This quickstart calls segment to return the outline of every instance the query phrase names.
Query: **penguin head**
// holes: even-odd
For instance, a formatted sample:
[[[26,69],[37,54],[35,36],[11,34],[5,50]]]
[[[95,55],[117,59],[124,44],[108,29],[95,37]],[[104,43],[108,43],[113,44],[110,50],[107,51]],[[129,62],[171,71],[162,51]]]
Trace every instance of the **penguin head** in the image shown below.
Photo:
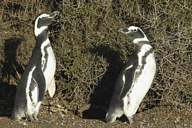
[[[35,21],[35,26],[34,30],[35,36],[37,36],[44,31],[47,30],[49,25],[54,21],[56,21],[56,17],[59,15],[59,11],[55,11],[49,14],[44,13],[38,16]]]
[[[141,28],[135,26],[131,26],[127,28],[123,28],[119,29],[119,32],[123,33],[127,35],[129,40],[133,41],[133,43],[138,44],[142,42],[149,42],[148,38],[147,37]]]

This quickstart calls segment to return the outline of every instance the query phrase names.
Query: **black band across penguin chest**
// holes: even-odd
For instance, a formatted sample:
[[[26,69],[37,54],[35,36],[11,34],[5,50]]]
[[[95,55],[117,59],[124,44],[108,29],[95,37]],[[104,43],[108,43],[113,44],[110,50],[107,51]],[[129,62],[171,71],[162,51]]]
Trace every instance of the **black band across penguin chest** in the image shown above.
[[[41,65],[43,72],[44,72],[47,67],[49,54],[48,53],[48,48],[52,47],[51,46],[50,44],[47,44],[44,48],[43,50],[44,54],[42,57],[43,63],[42,61]]]
[[[32,97],[32,93],[36,87],[37,88],[38,88],[38,84],[36,80],[32,78],[31,81],[29,89],[29,96],[34,106],[35,104],[35,102],[33,98]]]
[[[45,31],[41,31],[43,32],[41,33],[36,37],[37,43],[41,49],[42,59],[41,58],[42,63],[41,61],[41,67],[43,71],[44,72],[47,66],[49,56],[48,49],[49,48],[51,47],[50,42],[49,44],[48,33],[45,29]]]
[[[145,53],[142,57],[138,56],[138,58],[141,58],[141,64],[140,66],[138,61],[138,63],[137,70],[136,68],[135,75],[135,79],[139,78],[137,77],[140,76],[143,70],[146,63],[147,63],[146,60],[149,54],[151,54],[153,52],[153,48],[151,48],[146,52]]]

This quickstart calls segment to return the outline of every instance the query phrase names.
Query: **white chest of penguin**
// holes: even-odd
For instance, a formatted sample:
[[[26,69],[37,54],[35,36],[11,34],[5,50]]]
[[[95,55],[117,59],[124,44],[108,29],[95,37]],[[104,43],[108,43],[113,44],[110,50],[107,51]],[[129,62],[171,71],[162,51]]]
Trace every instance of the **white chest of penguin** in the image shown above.
[[[137,110],[139,106],[140,102],[141,102],[151,86],[156,70],[156,64],[155,60],[154,53],[153,51],[149,53],[148,54],[148,55],[144,57],[146,54],[151,48],[151,46],[149,45],[143,45],[139,53],[137,54],[138,58],[138,67],[137,67],[133,82],[133,86],[132,87],[124,98],[124,103],[128,102],[127,101],[127,97],[129,100],[129,104],[127,107],[129,108],[126,108],[129,115],[133,115]],[[144,59],[146,60],[143,60]]]
[[[143,90],[148,89],[146,90],[147,92],[150,87],[154,77],[156,70],[156,65],[153,51],[152,53],[149,54],[146,58],[146,62],[140,66],[138,66],[137,70],[136,68],[136,73],[135,77],[137,78],[134,79],[134,83],[133,83],[134,85],[132,89],[133,91],[134,89],[137,90],[137,94],[139,90],[141,91],[140,96],[142,92],[146,92]]]
[[[42,57],[42,65],[41,63],[42,68],[46,81],[46,85],[51,83],[51,82],[54,77],[55,72],[56,68],[56,61],[54,53],[49,40],[48,38],[42,45],[41,47]]]

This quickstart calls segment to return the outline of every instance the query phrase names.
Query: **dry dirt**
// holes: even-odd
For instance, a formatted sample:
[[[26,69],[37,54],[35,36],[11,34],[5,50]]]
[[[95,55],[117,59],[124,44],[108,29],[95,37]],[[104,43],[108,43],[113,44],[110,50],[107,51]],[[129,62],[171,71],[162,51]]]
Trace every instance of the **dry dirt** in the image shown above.
[[[152,109],[137,113],[134,118],[134,122],[130,125],[126,122],[121,121],[123,120],[118,120],[114,123],[110,124],[104,122],[103,119],[84,119],[76,115],[75,115],[71,112],[64,112],[66,113],[59,111],[53,112],[49,112],[48,108],[44,105],[43,105],[41,109],[41,111],[39,115],[39,121],[33,122],[24,121],[20,122],[14,121],[6,117],[0,117],[0,128],[23,128],[53,128],[57,127],[58,128],[192,128],[192,114],[191,110],[181,110],[179,111],[165,106],[153,108]]]

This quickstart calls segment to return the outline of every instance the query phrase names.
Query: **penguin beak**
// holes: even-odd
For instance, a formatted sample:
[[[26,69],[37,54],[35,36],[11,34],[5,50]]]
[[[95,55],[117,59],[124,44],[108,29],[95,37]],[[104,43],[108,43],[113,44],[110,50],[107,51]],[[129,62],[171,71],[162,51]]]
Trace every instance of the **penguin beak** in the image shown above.
[[[60,11],[55,11],[51,13],[49,18],[53,20],[51,21],[56,21],[57,17],[57,15],[58,17],[60,13],[58,12]]]
[[[129,33],[129,32],[128,28],[120,28],[118,31],[118,32],[125,33],[125,34]]]
[[[50,13],[48,17],[46,17],[42,20],[45,20],[43,21],[44,25],[48,26],[54,22],[57,22],[57,16],[59,16],[59,11],[55,11],[51,13]]]

